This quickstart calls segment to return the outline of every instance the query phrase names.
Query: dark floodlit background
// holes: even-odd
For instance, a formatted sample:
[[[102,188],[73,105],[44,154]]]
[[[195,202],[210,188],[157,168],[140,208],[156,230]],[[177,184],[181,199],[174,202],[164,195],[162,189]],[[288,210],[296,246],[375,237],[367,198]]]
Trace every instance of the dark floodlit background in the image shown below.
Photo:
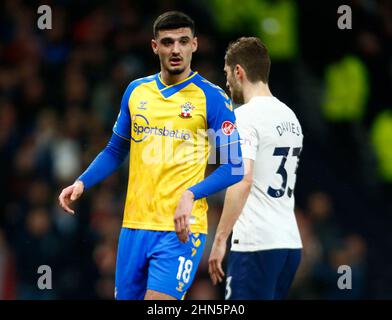
[[[62,188],[72,183],[106,144],[118,112],[122,93],[130,81],[159,71],[159,64],[150,47],[153,20],[168,9],[184,10],[195,19],[200,47],[193,60],[193,70],[224,88],[223,63],[224,51],[229,41],[244,35],[258,35],[268,46],[272,60],[270,87],[273,93],[295,111],[301,121],[305,137],[296,188],[296,214],[304,246],[302,262],[290,294],[291,299],[325,299],[392,298],[392,94],[392,2],[387,0],[353,0],[344,2],[352,7],[352,30],[339,30],[337,25],[339,1],[250,0],[170,1],[29,1],[5,0],[0,6],[0,299],[113,299],[117,240],[122,219],[128,168],[127,163],[112,176],[87,192],[77,204],[75,217],[66,214],[57,206],[57,197]],[[218,299],[224,297],[224,285],[212,287],[207,272],[207,260],[221,210],[224,192],[209,198],[209,235],[204,257],[187,299]],[[53,30],[37,29],[37,7],[42,4],[50,5],[53,12]],[[37,290],[37,270],[40,265],[52,266],[53,290]],[[339,265],[349,265],[352,269],[352,290],[338,290]]]

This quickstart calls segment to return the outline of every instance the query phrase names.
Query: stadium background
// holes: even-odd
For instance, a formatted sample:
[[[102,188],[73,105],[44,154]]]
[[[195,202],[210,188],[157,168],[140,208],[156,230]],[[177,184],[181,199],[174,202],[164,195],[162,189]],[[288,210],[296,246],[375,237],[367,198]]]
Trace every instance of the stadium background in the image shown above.
[[[302,262],[290,295],[291,299],[392,299],[392,187],[392,50],[392,1],[383,0],[352,0],[344,2],[352,8],[353,16],[352,30],[337,29],[337,7],[343,3],[336,1],[253,0],[173,1],[49,1],[43,2],[5,0],[0,6],[0,299],[112,299],[117,241],[126,189],[127,164],[107,180],[87,192],[77,204],[75,217],[61,211],[57,203],[58,193],[75,179],[105,145],[118,112],[122,93],[130,80],[159,71],[159,62],[150,49],[153,21],[161,13],[170,9],[185,10],[196,21],[199,49],[194,58],[193,69],[224,88],[223,63],[224,51],[229,41],[244,35],[259,35],[269,48],[272,60],[270,88],[275,95],[295,110],[302,124],[305,137],[296,190],[296,213],[304,246]],[[207,260],[225,194],[221,193],[209,198],[209,235],[204,257],[188,299],[216,299],[224,297],[224,285],[213,287],[208,277]],[[53,30],[37,29],[37,9],[40,4],[49,4],[53,12]],[[37,290],[38,265],[50,265],[53,272],[53,290]],[[353,279],[352,290],[339,290],[337,268],[345,264],[351,266]]]

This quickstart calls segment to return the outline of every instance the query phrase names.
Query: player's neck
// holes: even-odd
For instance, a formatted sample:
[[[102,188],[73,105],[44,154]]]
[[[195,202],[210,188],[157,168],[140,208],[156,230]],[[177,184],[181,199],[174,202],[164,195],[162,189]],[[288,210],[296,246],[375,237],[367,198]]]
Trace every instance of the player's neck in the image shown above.
[[[188,77],[190,76],[191,70],[190,65],[189,67],[185,69],[182,73],[178,74],[170,74],[167,70],[161,69],[161,78],[164,84],[167,85],[172,85],[182,81]]]
[[[249,82],[247,84],[243,86],[244,103],[248,103],[253,97],[260,96],[273,96],[269,88],[268,84],[264,84],[263,82],[258,82],[254,84]]]

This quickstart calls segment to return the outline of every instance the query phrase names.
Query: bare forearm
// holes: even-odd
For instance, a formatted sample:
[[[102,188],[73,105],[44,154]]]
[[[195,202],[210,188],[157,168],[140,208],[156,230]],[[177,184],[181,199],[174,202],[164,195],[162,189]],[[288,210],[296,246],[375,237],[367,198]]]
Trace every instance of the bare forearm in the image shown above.
[[[234,225],[241,213],[248,197],[251,187],[251,183],[243,179],[242,181],[234,185],[227,189],[224,205],[223,211],[216,232],[215,241],[222,241],[226,242],[234,226]]]

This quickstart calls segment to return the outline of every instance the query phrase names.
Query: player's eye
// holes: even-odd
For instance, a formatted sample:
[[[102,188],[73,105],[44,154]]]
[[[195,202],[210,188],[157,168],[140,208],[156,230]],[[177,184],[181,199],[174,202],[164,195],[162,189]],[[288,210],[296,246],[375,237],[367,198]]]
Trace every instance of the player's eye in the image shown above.
[[[173,42],[173,40],[169,39],[162,39],[161,42],[164,46],[168,46],[172,44]]]
[[[188,43],[189,42],[189,38],[181,38],[180,41],[181,45],[182,43],[183,45]]]

